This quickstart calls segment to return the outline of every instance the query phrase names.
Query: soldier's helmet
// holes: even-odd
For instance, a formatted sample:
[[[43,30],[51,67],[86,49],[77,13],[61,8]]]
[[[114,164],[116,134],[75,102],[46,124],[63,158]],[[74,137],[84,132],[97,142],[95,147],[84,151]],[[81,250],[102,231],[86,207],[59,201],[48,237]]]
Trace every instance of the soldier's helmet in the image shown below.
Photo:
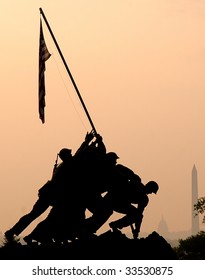
[[[60,159],[63,161],[67,159],[72,157],[72,152],[71,154],[72,150],[67,148],[64,148],[60,150],[59,155]]]
[[[119,158],[115,152],[109,152],[106,154],[106,158],[110,159],[108,158],[112,159],[116,159],[114,160],[118,159],[119,159]]]
[[[148,188],[151,192],[156,194],[159,188],[158,184],[154,181],[150,181],[146,184],[146,188],[147,186]]]
[[[116,165],[117,161],[118,157],[119,158],[116,153],[112,152],[109,152],[105,154],[104,159],[106,164],[108,164],[108,166],[112,166]]]

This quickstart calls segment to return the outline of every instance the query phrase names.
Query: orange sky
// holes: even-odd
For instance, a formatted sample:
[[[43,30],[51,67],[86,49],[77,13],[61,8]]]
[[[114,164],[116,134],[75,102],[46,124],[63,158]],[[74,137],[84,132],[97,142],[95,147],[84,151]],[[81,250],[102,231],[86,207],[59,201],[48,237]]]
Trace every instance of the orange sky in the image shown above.
[[[144,183],[154,179],[160,184],[160,190],[157,196],[150,196],[150,203],[145,211],[142,231],[148,232],[156,230],[162,217],[166,220],[170,231],[190,230],[191,224],[191,173],[194,163],[198,172],[199,196],[205,195],[205,176],[204,172],[205,160],[204,150],[205,136],[205,21],[205,2],[198,0],[88,0],[12,1],[1,1],[0,18],[1,50],[0,54],[1,68],[1,99],[0,118],[1,140],[0,152],[1,156],[0,167],[1,172],[0,181],[1,194],[0,199],[0,231],[4,231],[10,227],[25,213],[30,210],[37,197],[37,190],[50,178],[57,153],[62,147],[70,147],[74,152],[82,142],[87,131],[91,129],[89,124],[45,25],[44,33],[48,48],[52,55],[46,64],[46,124],[42,124],[38,117],[37,91],[38,87],[38,50],[39,28],[39,7],[43,8],[84,100],[98,132],[102,135],[108,151],[116,151],[120,158],[119,162],[129,167],[139,175]]]

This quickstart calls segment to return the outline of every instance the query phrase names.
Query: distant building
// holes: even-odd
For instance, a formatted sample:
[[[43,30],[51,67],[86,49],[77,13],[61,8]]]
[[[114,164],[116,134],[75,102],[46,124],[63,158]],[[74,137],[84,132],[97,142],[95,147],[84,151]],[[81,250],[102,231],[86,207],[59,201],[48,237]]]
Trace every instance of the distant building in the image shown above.
[[[167,224],[163,217],[163,215],[160,222],[159,221],[158,229],[158,233],[163,236],[169,237],[169,232]]]
[[[162,217],[159,223],[157,231],[158,233],[170,242],[173,241],[179,241],[180,239],[184,239],[192,235],[196,235],[200,231],[199,220],[199,215],[195,215],[196,213],[193,208],[194,208],[194,204],[196,204],[198,199],[198,183],[197,170],[195,165],[194,164],[192,171],[191,191],[191,229],[182,231],[175,232],[169,231],[168,225],[167,224],[163,216]],[[146,236],[150,233],[141,233],[141,236]]]
[[[194,164],[192,171],[192,190],[191,211],[191,216],[192,224],[191,231],[192,235],[195,235],[200,231],[199,226],[199,215],[196,216],[196,212],[193,209],[195,203],[196,205],[198,198],[198,185],[197,170],[195,165]]]

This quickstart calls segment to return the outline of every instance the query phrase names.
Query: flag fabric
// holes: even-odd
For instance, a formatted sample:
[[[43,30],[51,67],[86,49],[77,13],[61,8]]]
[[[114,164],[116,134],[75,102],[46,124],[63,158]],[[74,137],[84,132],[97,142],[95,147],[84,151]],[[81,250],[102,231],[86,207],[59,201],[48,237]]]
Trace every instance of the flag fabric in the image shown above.
[[[45,63],[49,58],[51,55],[48,50],[45,42],[43,33],[42,22],[40,18],[40,28],[39,47],[39,97],[39,117],[44,124],[45,120],[45,111],[44,113],[45,105],[45,77],[44,73],[46,69],[45,64]]]

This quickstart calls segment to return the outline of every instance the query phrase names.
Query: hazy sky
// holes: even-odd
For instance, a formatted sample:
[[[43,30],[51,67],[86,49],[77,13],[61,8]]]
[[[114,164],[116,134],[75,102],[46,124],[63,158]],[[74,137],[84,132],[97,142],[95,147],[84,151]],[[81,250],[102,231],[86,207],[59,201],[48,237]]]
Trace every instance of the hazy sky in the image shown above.
[[[21,216],[30,210],[37,197],[37,191],[51,176],[57,153],[62,147],[70,147],[74,153],[91,127],[84,112],[47,29],[44,23],[44,33],[48,48],[53,55],[46,63],[46,121],[43,125],[38,116],[38,58],[39,36],[39,8],[42,7],[65,57],[98,132],[102,135],[108,151],[116,151],[120,158],[119,163],[126,165],[139,175],[144,183],[154,179],[161,186],[158,195],[150,195],[150,202],[145,211],[141,230],[147,232],[156,230],[163,215],[171,231],[189,230],[191,226],[191,173],[194,163],[198,172],[199,196],[205,195],[205,155],[204,151],[205,139],[205,2],[198,0],[51,0],[44,1],[12,0],[2,0],[0,6],[0,28],[1,94],[0,123],[1,137],[0,186],[1,190],[0,203],[0,231],[4,231],[13,225]]]

